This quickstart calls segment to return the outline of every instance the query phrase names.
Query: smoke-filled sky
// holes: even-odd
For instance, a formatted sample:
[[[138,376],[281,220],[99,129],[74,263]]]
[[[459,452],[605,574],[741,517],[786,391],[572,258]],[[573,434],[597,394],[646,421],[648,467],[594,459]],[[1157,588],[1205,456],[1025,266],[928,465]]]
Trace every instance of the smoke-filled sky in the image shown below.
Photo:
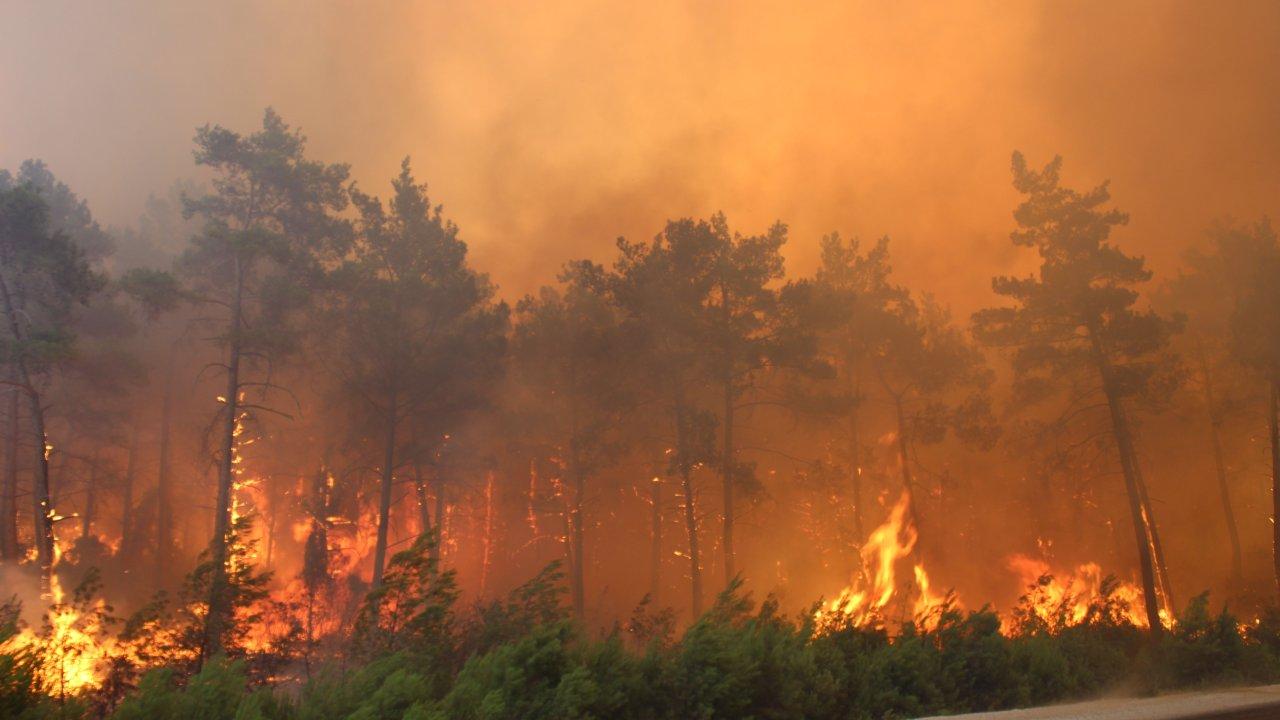
[[[206,121],[251,131],[268,104],[307,134],[317,159],[350,162],[362,188],[382,194],[406,153],[473,248],[475,260],[512,297],[550,279],[563,260],[584,255],[606,261],[616,235],[648,238],[666,218],[725,211],[735,228],[755,233],[777,217],[792,225],[792,268],[809,271],[819,234],[832,230],[869,237],[890,234],[900,275],[965,311],[989,301],[989,276],[1019,267],[1007,238],[1015,196],[1009,185],[1009,152],[1021,148],[1034,164],[1064,154],[1068,181],[1084,186],[1110,178],[1116,200],[1133,218],[1119,239],[1148,254],[1158,270],[1171,270],[1183,248],[1219,214],[1249,219],[1280,209],[1280,2],[775,2],[209,2],[80,2],[0,0],[0,167],[15,167],[24,157],[42,157],[110,223],[131,223],[148,192],[161,192],[177,177],[194,177],[190,137]]]

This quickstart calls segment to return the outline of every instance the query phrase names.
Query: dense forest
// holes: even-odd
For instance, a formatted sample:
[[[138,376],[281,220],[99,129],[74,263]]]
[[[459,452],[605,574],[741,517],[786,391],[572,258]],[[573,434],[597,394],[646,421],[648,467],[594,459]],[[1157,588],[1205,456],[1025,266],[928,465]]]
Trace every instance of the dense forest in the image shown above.
[[[150,200],[135,224],[110,228],[39,159],[0,173],[0,579],[0,714],[5,717],[246,718],[888,717],[1026,705],[1122,688],[1137,691],[1280,678],[1280,428],[1280,242],[1265,218],[1225,220],[1206,228],[1175,276],[1156,276],[1126,244],[1125,188],[1065,182],[1062,159],[1012,157],[1009,241],[1022,272],[994,277],[982,308],[966,317],[895,273],[891,228],[850,228],[818,238],[792,237],[785,222],[740,229],[727,217],[654,219],[652,238],[619,238],[608,258],[566,258],[554,281],[524,297],[507,297],[469,257],[465,233],[433,199],[408,158],[386,187],[358,187],[348,165],[316,159],[301,133],[270,109],[256,129],[197,129],[191,177]],[[813,273],[789,272],[783,252],[791,243],[817,247]]]

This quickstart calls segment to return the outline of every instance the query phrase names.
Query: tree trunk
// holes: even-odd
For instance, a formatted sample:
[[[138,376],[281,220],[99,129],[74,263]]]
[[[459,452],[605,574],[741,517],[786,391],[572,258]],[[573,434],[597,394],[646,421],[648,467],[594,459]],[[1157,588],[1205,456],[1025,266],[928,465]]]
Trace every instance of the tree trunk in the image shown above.
[[[913,475],[910,468],[909,450],[904,409],[900,395],[894,395],[895,408],[897,425],[897,444],[904,490],[908,497],[908,517],[915,528],[918,536],[920,532],[920,526]]]
[[[91,534],[93,518],[96,513],[97,495],[97,473],[98,465],[97,458],[95,457],[89,460],[89,473],[87,478],[85,507],[82,516],[81,540],[86,540]]]
[[[49,593],[56,551],[53,529],[53,520],[55,513],[50,497],[49,447],[45,430],[44,416],[39,394],[32,389],[28,392],[32,424],[32,433],[36,442],[36,454],[33,501],[34,526],[36,530],[36,541],[44,593]]]
[[[132,558],[135,541],[134,525],[133,490],[138,450],[139,423],[136,415],[133,419],[130,435],[130,442],[127,453],[125,472],[123,477],[120,552],[124,558]]]
[[[1109,361],[1095,327],[1090,327],[1090,339],[1095,363],[1099,371],[1111,416],[1113,433],[1118,447],[1138,554],[1143,590],[1145,611],[1152,635],[1162,635],[1163,628],[1159,614],[1159,601],[1156,595],[1154,566],[1144,510],[1137,479],[1136,458],[1126,416],[1118,392],[1115,388]]]
[[[585,539],[583,509],[585,489],[585,480],[575,463],[573,474],[574,485],[570,513],[571,547],[571,587],[572,601],[575,614],[579,619],[584,618],[585,608]]]
[[[273,567],[273,562],[277,523],[279,513],[280,493],[276,475],[272,474],[263,478],[268,501],[267,506],[268,510],[265,516],[265,537],[266,549],[263,565],[268,569]]]
[[[848,371],[851,399],[848,422],[850,466],[849,470],[854,514],[854,533],[859,548],[865,539],[863,520],[862,493],[862,465],[859,424],[859,401],[860,390],[853,359],[849,358],[846,362]]]
[[[571,599],[575,616],[581,620],[585,613],[585,538],[583,509],[586,479],[580,451],[580,434],[577,392],[570,392],[568,410],[569,430],[567,454],[569,479],[572,484],[572,495],[569,500],[566,517]],[[575,358],[571,354],[569,371],[570,379],[577,377]]]
[[[650,484],[651,519],[650,588],[650,601],[656,606],[659,600],[661,585],[662,535],[662,510],[661,506],[662,498],[662,485],[661,478],[655,474]]]
[[[734,501],[734,482],[735,468],[733,434],[735,422],[735,414],[733,384],[731,371],[726,371],[724,379],[724,418],[722,460],[723,498],[723,531],[722,536],[724,559],[724,579],[725,587],[730,587],[736,576],[734,538],[735,508]]]
[[[692,604],[692,615],[695,620],[702,615],[702,585],[700,567],[700,555],[698,538],[695,496],[690,469],[687,464],[682,464],[681,470],[682,490],[684,497],[684,508],[685,522],[688,535],[690,572]]]
[[[1280,590],[1280,420],[1277,416],[1280,407],[1280,377],[1273,374],[1270,384],[1268,411],[1268,422],[1272,467],[1273,521],[1273,559],[1278,590]]]
[[[495,472],[492,468],[486,472],[484,533],[481,561],[480,594],[481,598],[485,597],[492,566],[492,560],[494,521],[493,495],[495,483]]]
[[[415,493],[418,506],[418,510],[420,529],[420,534],[424,534],[430,531],[432,525],[428,506],[430,501],[427,484],[422,475],[420,466],[415,462],[414,467],[414,473]]]
[[[0,559],[9,560],[17,560],[20,556],[18,537],[18,421],[19,390],[15,387],[11,387],[6,394],[5,413],[5,458],[3,482],[3,488],[0,492]],[[17,370],[12,364],[9,369],[9,381],[16,383]]]
[[[212,576],[201,661],[222,652],[222,636],[231,611],[228,583],[228,544],[231,531],[231,509],[235,470],[236,439],[239,417],[240,370],[242,349],[244,270],[241,261],[237,258],[236,279],[229,323],[229,340],[223,423],[220,434],[220,447],[214,529],[212,541]]]
[[[1153,560],[1156,570],[1160,593],[1164,601],[1164,605],[1171,618],[1176,614],[1176,608],[1172,588],[1169,580],[1166,561],[1153,508],[1141,468],[1135,456],[1134,463],[1134,470],[1147,528],[1153,552]]]
[[[55,549],[53,530],[54,510],[51,503],[48,454],[51,450],[48,446],[42,404],[23,357],[19,355],[14,363],[18,381],[28,396],[36,457],[33,484],[33,528],[38,560],[41,570],[42,591],[45,595],[50,591]],[[24,338],[16,309],[7,282],[0,275],[0,298],[14,342],[21,344]]]
[[[722,459],[723,507],[722,539],[724,560],[724,582],[726,588],[731,585],[736,575],[734,537],[735,508],[734,503],[734,477],[735,473],[733,432],[735,423],[734,356],[732,345],[730,297],[726,283],[721,282],[721,318],[725,344],[721,382],[723,386],[723,436]]]
[[[388,399],[387,424],[380,492],[379,517],[372,583],[374,589],[381,585],[383,576],[388,542],[397,427],[398,421],[398,399],[394,385]]]
[[[166,584],[172,552],[173,533],[172,522],[172,495],[170,477],[171,453],[171,434],[176,348],[176,343],[170,350],[165,377],[158,440],[158,453],[156,495],[157,500],[156,529],[156,580],[158,585]]]
[[[434,525],[437,533],[436,542],[431,546],[430,558],[438,567],[441,560],[446,528],[444,522],[446,505],[444,477],[438,471],[435,483],[435,510]]]
[[[1197,341],[1197,348],[1203,376],[1206,402],[1208,410],[1210,437],[1218,483],[1219,494],[1231,548],[1231,578],[1234,585],[1239,586],[1243,578],[1241,543],[1237,523],[1231,502],[1228,478],[1221,440],[1222,417],[1217,408],[1209,365],[1202,345]]]

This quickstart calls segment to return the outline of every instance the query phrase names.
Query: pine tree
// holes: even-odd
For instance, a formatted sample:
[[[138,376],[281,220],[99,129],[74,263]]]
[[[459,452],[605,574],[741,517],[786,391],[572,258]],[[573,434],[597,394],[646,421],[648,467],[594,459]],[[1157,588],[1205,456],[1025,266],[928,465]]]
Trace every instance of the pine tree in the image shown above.
[[[373,585],[381,584],[386,560],[394,474],[408,461],[431,456],[464,415],[485,401],[487,389],[501,368],[508,308],[493,301],[493,288],[486,277],[468,267],[466,245],[458,236],[458,227],[443,217],[441,208],[430,203],[425,185],[416,183],[407,158],[393,184],[394,194],[387,208],[375,197],[352,193],[360,215],[353,251],[331,275],[333,294],[332,317],[338,330],[333,345],[337,352],[332,363],[349,406],[379,435],[380,463],[379,522],[373,572]]]
[[[1149,310],[1137,310],[1138,288],[1152,277],[1142,258],[1127,255],[1109,240],[1112,229],[1127,222],[1127,215],[1106,205],[1111,197],[1106,183],[1083,193],[1060,185],[1061,158],[1056,158],[1039,171],[1029,168],[1021,153],[1013,154],[1014,187],[1025,197],[1013,214],[1019,228],[1010,235],[1015,245],[1036,250],[1042,262],[1038,274],[1025,277],[995,277],[993,291],[1013,301],[1013,305],[981,310],[974,317],[976,336],[989,344],[1013,349],[1016,391],[1025,402],[1067,392],[1102,392],[1108,425],[1119,456],[1139,561],[1147,619],[1153,634],[1162,631],[1156,576],[1160,553],[1156,521],[1138,462],[1135,433],[1130,415],[1132,403],[1139,400],[1157,401],[1168,396],[1175,378],[1176,364],[1169,351],[1169,337],[1178,325]],[[1079,398],[1071,396],[1066,407],[1072,408]],[[1161,582],[1167,602],[1168,582]]]

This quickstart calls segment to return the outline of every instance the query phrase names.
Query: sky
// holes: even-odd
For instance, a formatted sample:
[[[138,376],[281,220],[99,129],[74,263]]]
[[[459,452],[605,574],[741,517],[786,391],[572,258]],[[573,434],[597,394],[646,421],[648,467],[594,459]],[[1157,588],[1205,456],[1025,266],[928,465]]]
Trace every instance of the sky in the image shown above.
[[[990,276],[1031,267],[1008,240],[1016,196],[1010,185],[1010,153],[1018,148],[1036,165],[1063,154],[1066,182],[1084,188],[1110,179],[1114,200],[1132,219],[1116,239],[1166,274],[1215,217],[1249,220],[1280,211],[1280,2],[746,2],[338,2],[334,1],[92,2],[0,0],[0,168],[38,156],[87,200],[99,218],[116,225],[133,222],[149,193],[162,193],[175,179],[200,177],[190,155],[195,128],[208,122],[250,132],[270,105],[305,133],[314,158],[349,163],[362,190],[385,195],[405,155],[471,246],[474,261],[511,300],[551,280],[564,261],[581,256],[607,262],[616,236],[646,240],[668,219],[724,211],[735,230],[754,234],[778,219],[792,227],[787,260],[793,273],[811,272],[820,235],[834,230],[868,240],[889,234],[899,278],[966,313],[991,301]]]

